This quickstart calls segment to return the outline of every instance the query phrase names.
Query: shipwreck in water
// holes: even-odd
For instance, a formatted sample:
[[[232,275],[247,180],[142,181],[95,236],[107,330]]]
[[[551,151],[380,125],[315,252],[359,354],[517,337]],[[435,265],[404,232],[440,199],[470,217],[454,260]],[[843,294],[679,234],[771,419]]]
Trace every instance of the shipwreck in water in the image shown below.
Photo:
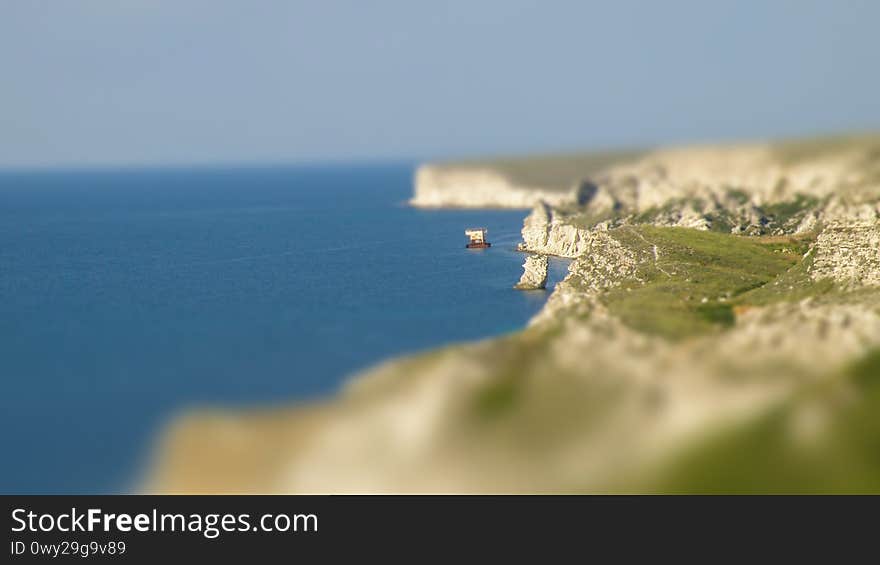
[[[487,228],[470,228],[465,230],[465,235],[469,237],[469,243],[466,244],[466,248],[487,248],[492,245],[486,239]]]

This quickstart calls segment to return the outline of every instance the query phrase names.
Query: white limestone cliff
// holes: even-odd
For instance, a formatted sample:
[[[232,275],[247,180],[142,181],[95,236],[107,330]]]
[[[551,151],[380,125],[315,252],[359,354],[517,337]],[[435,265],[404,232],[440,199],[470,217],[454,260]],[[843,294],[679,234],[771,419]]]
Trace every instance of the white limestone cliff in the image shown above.
[[[565,189],[553,187],[517,183],[498,171],[483,167],[424,165],[416,170],[414,195],[409,204],[417,207],[500,208],[529,208],[539,201],[544,201],[556,205],[574,201],[577,187]]]
[[[564,221],[547,203],[542,201],[535,205],[531,213],[525,218],[521,234],[524,241],[519,246],[520,250],[571,258],[579,256],[588,248],[589,240],[592,236],[590,230],[579,228]]]
[[[529,255],[523,264],[524,272],[519,281],[513,288],[520,290],[537,290],[546,288],[549,262],[547,256],[543,255]]]

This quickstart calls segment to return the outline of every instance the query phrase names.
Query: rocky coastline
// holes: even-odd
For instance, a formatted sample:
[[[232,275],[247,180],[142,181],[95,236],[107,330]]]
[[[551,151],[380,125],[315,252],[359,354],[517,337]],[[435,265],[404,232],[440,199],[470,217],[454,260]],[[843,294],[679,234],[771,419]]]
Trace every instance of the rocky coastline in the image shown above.
[[[542,311],[519,333],[387,362],[358,376],[338,399],[319,405],[252,414],[205,413],[178,421],[164,438],[148,489],[166,492],[209,490],[300,492],[880,492],[880,465],[874,456],[880,398],[880,135],[789,142],[671,149],[597,159],[568,157],[563,161],[530,161],[519,170],[509,162],[421,167],[415,178],[414,206],[531,207],[523,225],[521,250],[527,252],[521,288],[541,288],[546,282],[547,255],[572,258],[567,277],[557,284]],[[531,170],[543,183],[511,181]]]

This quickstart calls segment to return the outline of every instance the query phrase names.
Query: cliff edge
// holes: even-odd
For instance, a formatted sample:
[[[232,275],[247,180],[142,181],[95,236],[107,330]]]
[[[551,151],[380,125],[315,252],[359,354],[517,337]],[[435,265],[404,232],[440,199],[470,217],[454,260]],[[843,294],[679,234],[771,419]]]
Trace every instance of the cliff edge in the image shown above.
[[[582,181],[610,166],[630,159],[637,153],[631,152],[616,152],[612,153],[529,157],[521,158],[501,158],[493,160],[427,164],[418,167],[414,180],[414,196],[410,201],[411,205],[419,207],[469,208],[529,208],[541,201],[556,205],[578,202],[584,189]]]

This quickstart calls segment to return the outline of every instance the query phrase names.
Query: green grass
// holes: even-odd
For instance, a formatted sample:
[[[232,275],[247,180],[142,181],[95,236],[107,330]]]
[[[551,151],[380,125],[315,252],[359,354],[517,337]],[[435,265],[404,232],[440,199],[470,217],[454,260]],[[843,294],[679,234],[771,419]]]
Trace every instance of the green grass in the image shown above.
[[[482,418],[493,418],[501,415],[508,411],[515,406],[517,400],[521,389],[517,377],[510,375],[504,375],[493,380],[476,394],[475,399],[475,408],[478,414]]]
[[[651,488],[657,492],[672,493],[880,493],[880,406],[880,351],[875,351],[837,376],[814,386],[756,420],[715,436],[679,456]],[[796,436],[798,418],[804,416],[807,409],[821,418],[815,432],[805,438]]]
[[[721,303],[723,304],[708,304],[699,306],[696,310],[697,314],[710,323],[726,327],[732,326],[735,322],[735,316],[731,304]]]
[[[761,210],[763,214],[779,225],[784,224],[798,215],[803,213],[811,209],[815,209],[820,203],[819,199],[810,195],[797,194],[794,199],[779,203],[762,206]]]
[[[781,274],[771,282],[741,295],[737,300],[738,304],[753,306],[764,306],[780,302],[796,302],[809,298],[820,298],[830,296],[839,296],[842,292],[831,279],[816,281],[811,280],[808,270],[812,260],[812,255],[795,264],[792,268]],[[776,243],[768,244],[767,248],[782,253],[789,252],[802,256],[806,253],[805,249],[809,248],[810,240],[794,240],[789,243]]]
[[[524,332],[503,338],[494,344],[493,357],[496,361],[493,366],[493,377],[476,390],[472,405],[472,415],[483,423],[501,418],[513,410],[521,399],[524,382],[530,373],[531,365],[537,357],[536,353],[546,345],[550,336],[556,335],[557,329],[545,332]]]
[[[654,206],[636,215],[633,219],[635,224],[651,224],[656,218],[667,215],[675,214],[686,208],[702,209],[705,205],[704,200],[697,198],[676,198],[668,201],[661,206]]]
[[[743,205],[747,204],[751,198],[750,194],[746,191],[739,189],[731,189],[733,188],[727,190],[727,195],[734,200],[740,204]]]
[[[635,329],[676,339],[722,329],[734,323],[733,306],[739,303],[737,297],[769,283],[798,263],[802,257],[797,251],[779,246],[764,245],[752,238],[681,228],[664,228],[640,226],[615,229],[614,236],[628,247],[651,253],[654,245],[658,250],[657,261],[644,267],[638,275],[647,282],[624,281],[622,285],[603,294],[601,299],[613,314]]]

